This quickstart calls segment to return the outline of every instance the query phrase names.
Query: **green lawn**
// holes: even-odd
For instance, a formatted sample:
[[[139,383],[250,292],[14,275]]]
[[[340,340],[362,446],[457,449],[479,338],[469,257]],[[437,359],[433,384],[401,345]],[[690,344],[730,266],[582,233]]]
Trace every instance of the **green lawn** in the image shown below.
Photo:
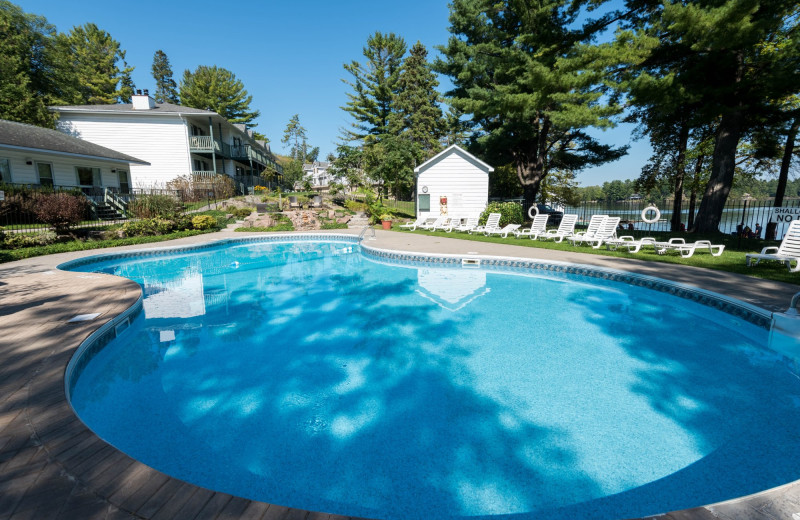
[[[710,240],[714,244],[724,244],[726,247],[722,255],[715,257],[702,250],[698,250],[689,258],[683,258],[676,252],[660,255],[654,252],[652,248],[644,248],[637,253],[630,253],[625,250],[609,250],[604,246],[598,250],[588,246],[574,246],[565,240],[560,243],[522,238],[491,236],[487,237],[482,234],[471,234],[456,232],[447,233],[442,231],[431,232],[422,230],[411,231],[395,230],[404,233],[413,233],[472,241],[509,244],[521,246],[601,255],[605,256],[634,258],[648,261],[688,265],[736,273],[766,279],[800,285],[800,273],[789,273],[782,263],[772,262],[763,262],[753,267],[747,267],[745,255],[750,252],[760,252],[763,246],[772,245],[778,246],[779,242],[753,239],[740,239],[723,234],[707,235],[679,235],[671,234],[670,237],[682,236],[688,242],[704,239]],[[653,238],[666,241],[669,237],[665,235],[657,235]]]

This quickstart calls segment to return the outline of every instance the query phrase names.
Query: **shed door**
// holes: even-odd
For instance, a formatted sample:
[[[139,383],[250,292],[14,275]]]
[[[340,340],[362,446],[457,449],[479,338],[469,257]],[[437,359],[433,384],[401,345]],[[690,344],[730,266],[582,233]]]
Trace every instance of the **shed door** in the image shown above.
[[[418,194],[418,212],[421,213],[426,212],[430,212],[430,194]]]

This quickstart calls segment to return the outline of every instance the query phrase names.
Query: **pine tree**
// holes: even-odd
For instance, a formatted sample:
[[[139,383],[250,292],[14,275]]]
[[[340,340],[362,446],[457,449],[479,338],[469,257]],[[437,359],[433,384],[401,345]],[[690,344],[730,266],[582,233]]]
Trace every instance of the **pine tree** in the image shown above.
[[[343,66],[354,78],[350,81],[344,80],[354,91],[347,94],[348,102],[343,109],[355,119],[350,130],[346,130],[344,137],[346,141],[363,140],[369,136],[387,135],[390,116],[393,110],[393,103],[397,88],[397,83],[403,56],[406,51],[405,41],[393,33],[385,34],[377,32],[368,38],[366,47],[363,48],[363,54],[367,61],[363,66],[357,60]]]
[[[607,128],[613,126],[612,118],[622,112],[619,105],[603,98],[605,73],[615,57],[593,53],[593,47],[580,45],[590,41],[603,24],[590,21],[579,27],[581,1],[553,0],[537,1],[455,0],[451,3],[451,35],[447,45],[440,49],[444,57],[435,63],[435,69],[451,77],[455,88],[447,94],[450,104],[470,115],[480,131],[477,142],[487,159],[495,165],[514,164],[527,204],[532,204],[539,192],[540,183],[551,169],[578,172],[587,166],[600,164],[621,157],[626,150],[601,145],[584,131],[589,127]]]
[[[716,232],[735,177],[737,150],[742,139],[767,121],[781,115],[780,101],[795,93],[800,82],[800,69],[797,65],[800,54],[800,39],[796,35],[800,6],[795,2],[786,1],[764,2],[747,2],[740,0],[728,0],[711,4],[695,2],[665,4],[660,20],[661,36],[675,47],[681,46],[697,65],[695,79],[691,86],[693,94],[698,96],[707,122],[716,121],[716,133],[710,177],[697,214],[695,230],[701,232]]]
[[[132,78],[133,67],[129,67],[125,58],[126,54],[124,50],[120,52],[123,65],[120,78],[120,85],[118,98],[121,103],[132,103],[132,96],[135,91],[135,84]]]
[[[232,123],[242,123],[249,124],[260,115],[260,111],[249,109],[252,98],[244,88],[242,81],[237,79],[231,71],[217,66],[200,66],[193,72],[185,70],[179,89],[181,103],[185,106],[213,111],[225,118]]]
[[[72,102],[74,98],[72,75],[62,56],[58,46],[56,29],[44,17],[26,13],[19,7],[5,0],[0,0],[0,83],[0,118],[48,127],[54,127],[54,117],[48,110],[47,106]]]
[[[173,78],[173,72],[167,56],[162,50],[157,50],[154,55],[152,67],[152,75],[155,81],[156,86],[155,93],[155,101],[159,103],[164,103],[179,104],[179,99],[177,91],[177,84]]]
[[[300,124],[299,118],[299,114],[295,114],[290,120],[285,130],[281,142],[286,145],[291,145],[290,154],[291,158],[300,162],[301,164],[305,162],[308,148],[306,133],[306,129]]]
[[[77,102],[83,104],[114,104],[123,93],[120,87],[121,80],[132,72],[133,68],[125,65],[123,71],[117,66],[117,62],[124,59],[124,51],[121,50],[119,42],[113,39],[109,33],[100,29],[94,23],[88,23],[82,26],[75,26],[67,35],[59,35],[59,40],[65,52],[69,57],[69,62],[75,74],[77,85],[78,97]]]
[[[394,111],[390,119],[389,132],[394,135],[399,135],[411,143],[415,163],[419,164],[436,154],[441,149],[441,140],[445,133],[445,123],[439,103],[438,82],[427,61],[427,49],[418,41],[411,49],[408,57],[404,60],[397,84],[397,93],[394,100]]]

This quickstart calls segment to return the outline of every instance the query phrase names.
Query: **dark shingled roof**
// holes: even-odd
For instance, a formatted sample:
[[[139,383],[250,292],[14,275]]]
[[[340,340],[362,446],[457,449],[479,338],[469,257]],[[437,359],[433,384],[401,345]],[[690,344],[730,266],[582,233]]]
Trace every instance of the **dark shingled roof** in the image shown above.
[[[4,120],[0,120],[0,149],[4,145],[14,147],[39,150],[119,161],[124,162],[129,162],[148,165],[150,163],[116,151],[63,133],[58,131],[26,124]]]
[[[49,108],[55,112],[63,111],[102,112],[119,112],[143,114],[194,114],[217,115],[212,111],[176,105],[168,103],[156,103],[154,108],[150,109],[142,109],[134,110],[132,104],[81,105],[53,106]]]

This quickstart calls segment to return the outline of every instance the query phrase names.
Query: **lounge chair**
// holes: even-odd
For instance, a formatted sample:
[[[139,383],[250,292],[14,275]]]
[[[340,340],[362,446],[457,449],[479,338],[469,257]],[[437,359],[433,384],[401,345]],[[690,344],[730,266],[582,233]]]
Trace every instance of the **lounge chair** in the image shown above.
[[[761,253],[750,253],[746,255],[746,264],[748,267],[756,265],[762,260],[772,260],[782,262],[785,264],[790,273],[800,271],[800,221],[792,221],[779,246],[771,246],[763,248]],[[793,269],[791,265],[793,261],[796,263]]]
[[[399,225],[400,228],[404,228],[413,231],[418,227],[425,223],[428,219],[432,218],[429,213],[421,213],[419,217],[414,221],[410,221],[403,224]]]
[[[800,271],[800,220],[794,220],[791,223],[779,246],[771,246],[763,248],[760,253],[751,253],[746,255],[746,264],[748,267],[757,265],[762,260],[771,260],[783,262],[790,273]],[[791,266],[794,261],[795,267]]]
[[[614,250],[625,248],[631,253],[638,253],[644,245],[651,245],[656,242],[656,239],[652,237],[645,237],[637,240],[632,236],[620,236],[622,237],[606,240],[605,243],[607,249]]]
[[[578,214],[565,214],[562,218],[557,229],[553,230],[548,230],[544,233],[538,236],[538,238],[544,240],[553,239],[557,242],[562,242],[564,238],[575,234],[574,228],[578,218]]]
[[[673,238],[666,242],[653,242],[652,245],[656,253],[661,254],[665,254],[671,251],[678,251],[683,258],[689,258],[698,250],[702,250],[707,248],[709,253],[713,256],[720,256],[724,250],[725,245],[714,245],[708,240],[701,240],[690,243],[686,243],[683,238]]]
[[[528,229],[514,230],[514,234],[516,238],[523,236],[528,236],[532,239],[536,239],[542,234],[546,232],[546,225],[549,218],[549,214],[541,214],[534,217],[530,228]]]
[[[486,224],[477,226],[473,229],[468,231],[470,234],[474,232],[478,233],[479,232],[485,233],[487,229],[494,230],[499,229],[499,222],[502,216],[500,213],[490,213],[487,218]]]
[[[566,237],[568,241],[569,241],[576,245],[582,242],[584,238],[593,237],[608,217],[607,215],[593,215],[591,218],[586,230],[576,232]]]
[[[621,217],[606,217],[600,226],[594,234],[590,236],[588,234],[574,240],[570,239],[574,245],[581,243],[586,243],[591,244],[593,248],[598,249],[608,240],[616,238],[616,231]]]
[[[447,218],[450,218],[446,216],[437,216],[433,221],[429,220],[417,227],[422,229],[430,231],[434,231],[438,227],[442,226]]]
[[[289,205],[290,209],[293,208],[298,208],[301,206],[300,205],[296,196],[289,196]]]
[[[483,232],[487,236],[494,234],[498,234],[503,238],[507,238],[508,234],[514,232],[522,226],[518,224],[508,224],[502,228],[487,229]]]
[[[461,217],[453,216],[447,216],[442,223],[438,225],[434,225],[432,229],[434,231],[438,230],[442,230],[449,233],[453,230],[454,225],[460,223]]]
[[[469,232],[473,230],[478,227],[479,223],[479,217],[468,217],[465,222],[458,225],[453,228],[454,230],[462,232]]]

